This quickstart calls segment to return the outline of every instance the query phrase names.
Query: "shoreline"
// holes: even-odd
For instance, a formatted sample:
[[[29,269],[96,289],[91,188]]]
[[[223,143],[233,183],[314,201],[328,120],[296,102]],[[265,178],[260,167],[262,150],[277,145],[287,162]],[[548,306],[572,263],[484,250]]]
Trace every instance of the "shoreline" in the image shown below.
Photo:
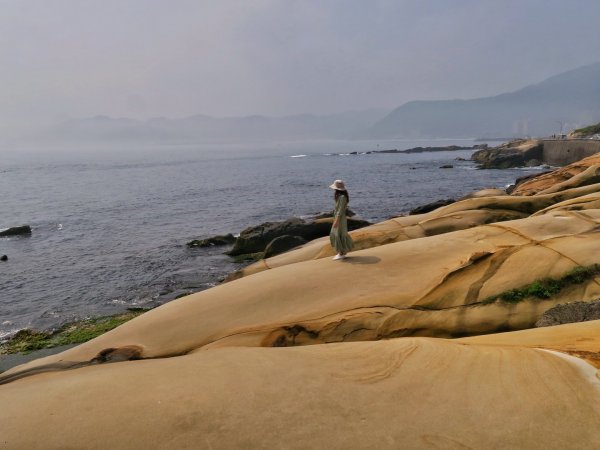
[[[5,354],[14,355],[19,353],[11,343],[17,335],[23,331],[29,331],[35,341],[40,334],[48,337],[52,336],[63,328],[76,326],[80,324],[84,325],[88,320],[95,320],[113,317],[125,316],[129,313],[125,310],[124,312],[112,314],[108,316],[97,316],[90,319],[78,320],[72,322],[68,322],[57,328],[39,329],[24,328],[15,332],[10,338],[2,340],[2,348],[13,348],[12,352],[5,350]],[[464,150],[464,147],[452,146],[446,146],[442,147],[417,147],[404,150],[386,150],[376,151],[373,153],[418,153],[428,151],[437,151]],[[227,270],[220,274],[221,283],[244,269],[245,266],[254,260],[246,258],[239,258],[241,259],[229,261],[235,264],[236,268],[232,271]],[[190,295],[211,288],[207,288],[187,293],[183,293],[173,298],[173,300],[186,295]],[[481,148],[476,145],[467,149]],[[29,349],[27,352],[36,351],[39,349]],[[433,204],[440,199],[432,199]],[[0,354],[0,360],[5,355]],[[87,341],[85,340],[80,340],[79,343]],[[55,347],[46,347],[47,350]],[[154,306],[160,306],[169,302]],[[425,206],[429,206],[428,202]]]
[[[170,302],[166,302],[144,310],[141,308],[128,308],[124,312],[112,314],[107,316],[99,316],[65,323],[58,328],[40,329],[25,328],[15,332],[14,334],[0,343],[0,362],[6,355],[26,355],[42,350],[50,354],[57,353],[51,350],[57,348],[60,344],[54,345],[47,343],[50,347],[30,348],[23,353],[16,349],[15,342],[22,340],[27,343],[26,334],[30,334],[34,347],[36,342],[43,338],[49,341],[63,330],[79,326],[85,327],[91,321],[115,318],[118,322],[120,318],[129,316],[131,309],[144,312],[165,304]],[[243,255],[235,257],[230,256],[231,260],[237,267],[232,271],[225,271],[220,274],[220,284],[232,278],[250,264],[256,261],[256,255]],[[441,150],[421,150],[433,148],[431,147],[419,147],[408,149],[404,151],[392,150],[383,150],[373,153],[419,153],[422,151],[448,151],[448,146],[443,147],[434,147]],[[223,254],[227,254],[233,246],[232,242],[228,242],[220,248],[226,250]],[[206,289],[182,294],[175,297],[172,301],[184,296],[200,292]],[[437,202],[440,199],[433,199],[432,202],[419,206],[421,207],[427,207]],[[464,150],[464,148],[450,145],[457,150]],[[86,339],[76,342],[81,343],[85,342],[90,339]],[[209,238],[204,241],[209,242],[214,238]],[[478,146],[474,146],[467,149],[479,148]],[[257,225],[250,225],[251,229]],[[319,214],[314,217],[322,217]],[[216,238],[220,238],[224,236],[216,236]],[[21,338],[17,336],[21,333]]]
[[[348,438],[355,445],[374,443],[371,430],[393,437],[395,446],[420,447],[424,442],[445,448],[459,443],[482,449],[494,442],[506,443],[508,428],[511,448],[598,443],[593,427],[600,419],[600,392],[594,370],[600,368],[600,320],[534,328],[540,318],[562,320],[600,310],[599,266],[600,185],[594,177],[599,156],[528,180],[515,187],[515,196],[487,190],[423,214],[393,218],[352,232],[355,248],[344,261],[334,261],[326,237],[247,267],[237,280],[167,303],[81,345],[21,365],[0,375],[6,442],[26,447],[44,437],[44,445],[81,447],[93,442],[115,447],[127,442],[140,446],[168,446],[209,442],[230,448],[245,447],[249,441],[269,448],[296,441],[307,447],[331,447]],[[524,421],[553,432],[531,433]],[[566,409],[575,412],[568,416],[546,413]],[[67,431],[74,420],[79,424],[75,432]],[[572,309],[563,307],[576,300],[581,302]],[[336,433],[313,433],[323,427]],[[305,411],[312,411],[304,420],[297,420]],[[67,432],[54,433],[59,426]]]

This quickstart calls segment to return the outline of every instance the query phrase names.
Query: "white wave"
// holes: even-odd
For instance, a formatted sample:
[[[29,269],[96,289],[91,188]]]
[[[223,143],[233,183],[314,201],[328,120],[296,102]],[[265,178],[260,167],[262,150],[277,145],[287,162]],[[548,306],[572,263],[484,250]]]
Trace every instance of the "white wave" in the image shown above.
[[[21,330],[19,329],[11,329],[13,330],[8,330],[6,331],[0,330],[0,343],[9,339],[19,331]]]
[[[516,169],[524,171],[531,170],[554,170],[558,168],[557,166],[541,165],[537,166],[525,167],[520,167],[516,168]]]
[[[304,154],[299,154],[301,155],[293,155],[289,157],[291,158],[300,158],[308,156]]]

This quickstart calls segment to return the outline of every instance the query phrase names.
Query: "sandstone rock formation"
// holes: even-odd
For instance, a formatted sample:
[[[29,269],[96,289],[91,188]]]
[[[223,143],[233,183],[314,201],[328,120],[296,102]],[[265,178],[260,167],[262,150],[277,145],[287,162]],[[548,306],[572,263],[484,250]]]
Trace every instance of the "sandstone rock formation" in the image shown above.
[[[324,449],[335,448],[571,448],[592,449],[600,446],[600,388],[595,369],[578,358],[593,361],[600,343],[599,321],[450,341],[424,338],[410,338],[290,348],[223,348],[167,358],[96,365],[72,370],[35,375],[0,386],[0,430],[4,447],[14,449],[105,448],[210,448],[217,449],[256,448]]]
[[[546,279],[561,280],[574,270],[600,264],[600,187],[592,161],[573,168],[557,186],[541,184],[529,195],[484,195],[462,200],[423,214],[392,219],[351,232],[356,248],[345,261],[331,261],[333,252],[325,238],[314,240],[299,248],[249,266],[228,283],[170,302],[78,347],[18,366],[0,375],[0,442],[9,448],[341,448],[600,448],[600,379],[600,320],[528,330],[551,308],[576,301],[592,304],[600,297],[600,277],[597,272],[560,286],[548,295],[535,296],[529,288]]]
[[[351,253],[351,257],[340,263],[327,258],[284,265],[179,299],[150,311],[118,328],[80,346],[24,366],[19,370],[61,361],[82,362],[91,360],[106,350],[132,345],[140,347],[140,358],[153,358],[184,354],[203,349],[233,346],[281,346],[371,340],[405,336],[453,337],[532,327],[544,311],[557,304],[575,300],[592,300],[600,297],[600,282],[594,278],[566,287],[554,297],[543,300],[531,298],[515,304],[489,300],[509,289],[521,287],[540,279],[560,277],[574,268],[598,263],[600,209],[575,212],[558,210],[526,219],[490,224],[425,238],[400,241]]]
[[[577,162],[547,173],[526,181],[518,185],[510,194],[515,196],[534,195],[549,190],[553,192],[571,187],[576,187],[588,184],[599,183],[595,181],[586,182],[589,180],[597,180],[598,178],[596,165],[600,164],[600,153],[583,159]]]
[[[509,196],[477,196],[460,201],[425,214],[394,218],[350,233],[354,241],[356,250],[370,248],[395,242],[431,236],[474,227],[485,224],[494,223],[523,218],[556,205],[567,208],[571,199],[577,204],[588,201],[586,196],[600,191],[600,183],[552,193],[527,197]],[[229,276],[227,280],[233,280],[268,269],[304,261],[332,256],[334,253],[329,244],[328,239],[317,239],[293,251],[259,261]]]
[[[543,160],[543,145],[541,141],[537,140],[521,140],[511,142],[489,149],[485,149],[474,152],[471,159],[479,164],[481,168],[487,168],[504,169],[512,167],[533,166],[539,165]]]

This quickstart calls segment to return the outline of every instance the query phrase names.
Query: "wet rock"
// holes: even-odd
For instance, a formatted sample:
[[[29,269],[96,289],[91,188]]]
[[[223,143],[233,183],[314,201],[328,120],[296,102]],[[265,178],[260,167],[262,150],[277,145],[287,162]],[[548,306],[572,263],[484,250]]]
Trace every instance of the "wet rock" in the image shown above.
[[[0,237],[10,236],[21,235],[27,235],[32,233],[32,228],[28,225],[23,225],[21,226],[13,227],[6,229],[0,231]]]
[[[233,248],[228,254],[233,256],[263,252],[268,244],[276,238],[285,235],[299,237],[307,241],[328,235],[330,231],[332,223],[332,218],[309,221],[297,218],[292,218],[282,222],[267,222],[257,226],[248,228],[242,231],[235,243]],[[348,229],[352,230],[364,227],[370,225],[368,221],[350,218],[348,220]]]
[[[410,211],[409,215],[423,214],[453,203],[455,203],[456,200],[449,198],[447,199],[441,199],[415,208]]]
[[[451,165],[443,165],[438,168],[442,169],[451,169],[455,166]]]
[[[207,239],[197,240],[193,240],[187,243],[186,245],[191,248],[198,247],[222,246],[234,243],[236,239],[231,233],[226,235],[218,235]]]
[[[284,235],[274,239],[269,243],[265,249],[264,254],[265,258],[273,256],[287,251],[304,244],[307,242],[304,238],[297,236]]]
[[[0,256],[0,261],[7,261],[8,259],[7,255],[4,255]]]

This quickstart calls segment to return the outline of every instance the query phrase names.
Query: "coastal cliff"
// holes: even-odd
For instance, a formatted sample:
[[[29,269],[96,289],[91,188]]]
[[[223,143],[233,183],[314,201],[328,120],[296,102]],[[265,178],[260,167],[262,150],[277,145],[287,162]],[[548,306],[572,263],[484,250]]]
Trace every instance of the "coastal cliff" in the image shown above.
[[[499,146],[474,152],[471,159],[479,164],[481,168],[503,169],[512,167],[535,166],[542,164],[548,164],[554,166],[561,166],[570,164],[600,152],[600,140],[571,138],[573,139],[540,139],[518,140],[506,143]]]
[[[518,185],[511,195],[488,191],[423,214],[395,218],[351,232],[356,248],[345,261],[331,261],[332,251],[327,238],[316,239],[296,249],[252,264],[219,286],[174,301],[147,312],[113,330],[77,347],[14,368],[0,375],[0,436],[8,448],[244,448],[329,448],[333,447],[448,448],[596,448],[600,443],[596,429],[600,421],[600,352],[600,320],[533,329],[536,322],[551,307],[576,301],[591,302],[600,298],[600,156],[594,156]]]

